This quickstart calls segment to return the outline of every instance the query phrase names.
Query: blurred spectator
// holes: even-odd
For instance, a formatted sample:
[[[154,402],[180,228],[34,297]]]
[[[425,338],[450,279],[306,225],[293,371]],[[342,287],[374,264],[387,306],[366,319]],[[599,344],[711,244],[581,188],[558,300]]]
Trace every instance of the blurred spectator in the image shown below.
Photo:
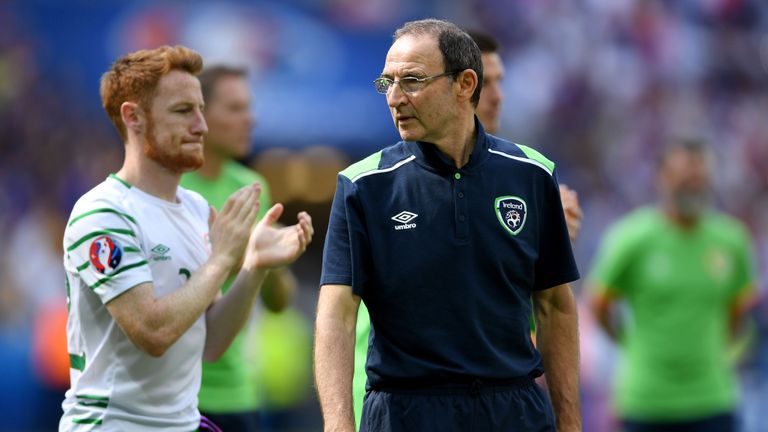
[[[711,176],[717,165],[701,141],[673,141],[660,155],[656,176],[659,199],[658,207],[646,207],[633,211],[610,228],[602,244],[591,275],[594,291],[593,309],[599,324],[622,348],[624,355],[614,399],[625,432],[704,431],[721,432],[736,431],[737,392],[736,377],[727,355],[730,340],[740,327],[740,322],[754,295],[755,281],[750,236],[740,222],[710,209]],[[624,300],[628,312],[617,319],[614,314],[617,302]]]
[[[249,150],[251,132],[254,122],[251,112],[251,98],[246,71],[235,67],[218,65],[206,69],[198,76],[206,105],[204,112],[208,126],[204,149],[205,161],[199,170],[183,174],[180,185],[200,193],[219,212],[228,197],[240,188],[256,182],[261,184],[259,220],[271,206],[269,186],[263,177],[234,160],[246,156]],[[246,326],[235,339],[223,356],[215,362],[203,362],[203,371],[199,402],[201,412],[225,430],[236,430],[246,432],[260,430],[259,401],[258,395],[264,392],[256,386],[256,366],[259,362],[255,356],[261,357],[264,353],[249,348],[249,336],[254,330]],[[270,310],[277,312],[289,307],[289,303],[296,289],[296,280],[287,268],[273,269],[262,287],[261,296],[264,303]],[[225,292],[230,288],[234,278],[230,278],[221,291]],[[273,315],[264,315],[262,320],[268,320]],[[252,318],[251,325],[256,323]]]

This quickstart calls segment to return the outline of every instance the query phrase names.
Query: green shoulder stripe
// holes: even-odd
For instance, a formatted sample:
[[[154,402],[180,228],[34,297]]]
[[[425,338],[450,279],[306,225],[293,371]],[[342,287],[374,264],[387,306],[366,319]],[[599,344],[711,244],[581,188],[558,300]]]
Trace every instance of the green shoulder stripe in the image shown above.
[[[363,173],[377,169],[383,153],[379,151],[367,157],[366,158],[351,165],[344,170],[339,173],[351,180]]]
[[[79,220],[86,217],[94,214],[105,213],[113,213],[125,218],[134,224],[137,225],[136,221],[133,217],[129,215],[110,208],[99,208],[85,213],[77,216],[69,221],[68,226],[72,225]]]
[[[94,290],[101,285],[107,282],[119,274],[125,271],[148,264],[149,263],[145,260],[139,262],[122,267],[117,270],[109,276],[100,279],[92,285],[88,287],[93,290]]]
[[[129,235],[135,237],[135,233],[131,230],[127,229],[111,228],[106,229],[94,231],[84,236],[75,242],[67,248],[67,253],[75,249],[83,243],[90,239],[101,235],[114,234],[122,234]]]
[[[551,175],[554,171],[555,167],[555,163],[547,158],[535,149],[529,147],[524,145],[516,144],[524,153],[527,157],[539,163],[545,167]]]

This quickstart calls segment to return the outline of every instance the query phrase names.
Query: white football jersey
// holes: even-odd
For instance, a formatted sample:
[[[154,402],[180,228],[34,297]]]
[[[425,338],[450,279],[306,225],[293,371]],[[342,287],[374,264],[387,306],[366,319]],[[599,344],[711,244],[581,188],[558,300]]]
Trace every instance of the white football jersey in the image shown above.
[[[178,188],[176,204],[145,193],[112,175],[80,198],[73,208],[64,236],[64,265],[67,277],[69,315],[67,329],[71,384],[63,404],[64,414],[60,422],[61,431],[97,429],[113,431],[141,431],[145,430],[188,431],[197,430],[200,417],[197,407],[197,396],[200,384],[202,353],[206,336],[205,317],[201,316],[161,357],[155,358],[138,349],[123,332],[105,307],[108,302],[140,283],[153,282],[157,298],[167,295],[180,287],[205,261],[210,253],[208,234],[209,205],[199,194]]]

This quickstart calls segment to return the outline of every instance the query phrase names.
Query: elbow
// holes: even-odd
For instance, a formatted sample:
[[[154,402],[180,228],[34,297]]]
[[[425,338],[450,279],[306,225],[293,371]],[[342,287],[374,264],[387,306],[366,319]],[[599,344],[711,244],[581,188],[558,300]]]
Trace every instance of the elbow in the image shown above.
[[[165,334],[161,331],[154,331],[145,335],[139,340],[134,340],[135,345],[141,350],[152,357],[158,358],[163,356],[175,341],[174,339]]]

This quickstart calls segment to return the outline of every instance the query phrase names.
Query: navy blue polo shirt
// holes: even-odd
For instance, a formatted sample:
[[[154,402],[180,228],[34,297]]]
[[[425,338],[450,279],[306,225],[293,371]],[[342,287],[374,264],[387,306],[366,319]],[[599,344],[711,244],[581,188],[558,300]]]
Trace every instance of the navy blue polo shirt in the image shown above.
[[[324,250],[321,284],[349,285],[369,308],[371,324],[367,370],[369,388],[428,385],[437,383],[464,382],[471,379],[502,380],[543,373],[541,358],[530,339],[531,293],[578,279],[561,203],[553,163],[534,150],[487,134],[476,120],[477,140],[468,164],[459,169],[431,143],[401,142],[385,148],[339,173]]]

